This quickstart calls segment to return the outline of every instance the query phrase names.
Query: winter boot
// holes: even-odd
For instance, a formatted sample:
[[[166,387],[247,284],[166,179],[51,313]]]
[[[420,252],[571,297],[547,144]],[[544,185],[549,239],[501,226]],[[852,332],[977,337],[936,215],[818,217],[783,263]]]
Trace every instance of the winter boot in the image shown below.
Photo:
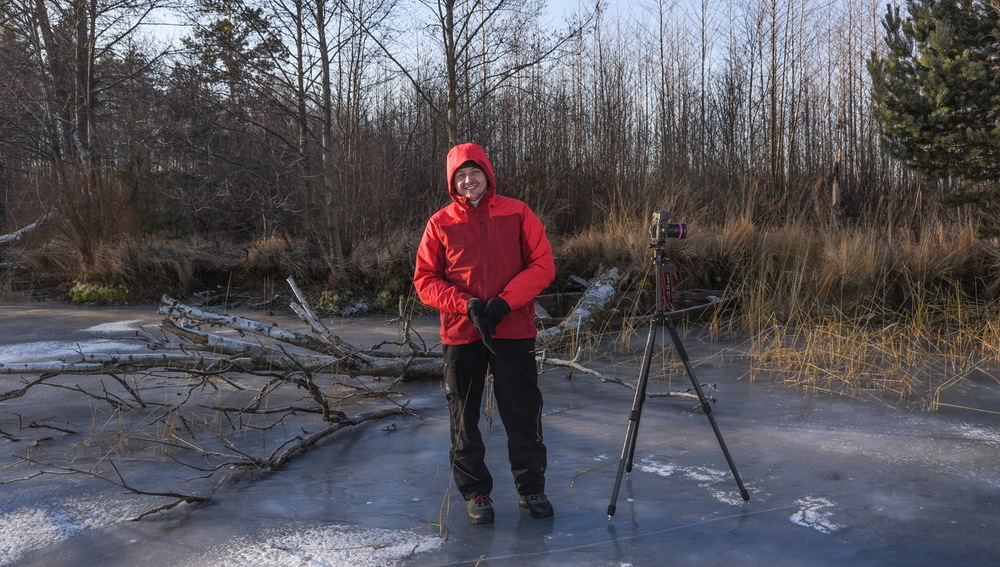
[[[475,524],[490,524],[494,522],[494,511],[491,498],[488,494],[476,496],[467,501],[467,510],[470,523]]]
[[[545,494],[534,494],[530,495],[520,495],[519,500],[519,506],[523,508],[527,508],[533,518],[546,518],[554,515],[554,511],[552,506]]]

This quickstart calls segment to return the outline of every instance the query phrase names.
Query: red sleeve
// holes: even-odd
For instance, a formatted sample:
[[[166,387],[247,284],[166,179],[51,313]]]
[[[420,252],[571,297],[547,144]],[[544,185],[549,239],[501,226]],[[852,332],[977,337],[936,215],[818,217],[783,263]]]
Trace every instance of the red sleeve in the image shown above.
[[[512,309],[516,309],[530,302],[554,280],[555,274],[555,268],[552,247],[546,236],[544,226],[535,214],[525,204],[522,215],[522,230],[521,253],[526,267],[507,284],[499,296],[509,304]]]
[[[466,313],[467,303],[473,296],[445,279],[445,252],[442,240],[432,219],[427,224],[417,250],[415,272],[413,281],[418,297],[425,305],[445,312],[460,313]]]

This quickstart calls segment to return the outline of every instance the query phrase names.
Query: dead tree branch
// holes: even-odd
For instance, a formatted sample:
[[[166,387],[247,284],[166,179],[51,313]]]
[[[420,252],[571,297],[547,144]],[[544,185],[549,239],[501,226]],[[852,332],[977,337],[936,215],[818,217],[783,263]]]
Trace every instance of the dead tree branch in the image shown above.
[[[26,235],[33,231],[57,214],[58,210],[51,210],[36,221],[12,233],[0,235],[0,245],[18,241]]]
[[[162,325],[164,330],[187,339],[203,350],[233,356],[245,356],[253,360],[262,368],[300,368],[313,372],[321,372],[353,376],[364,375],[376,377],[397,377],[409,379],[441,377],[442,369],[440,360],[419,357],[393,358],[374,356],[343,341],[328,330],[317,317],[303,297],[292,307],[323,341],[317,337],[248,319],[213,313],[199,308],[184,305],[165,296],[159,312],[172,319]],[[240,332],[279,341],[306,351],[294,353],[223,337],[191,328],[201,324],[227,327]]]
[[[324,439],[346,427],[357,425],[368,421],[381,419],[393,415],[408,413],[413,414],[404,406],[376,410],[360,414],[352,418],[347,418],[332,424],[320,431],[304,437],[296,437],[294,443],[276,449],[270,456],[267,461],[271,470],[277,470],[283,467],[289,460],[306,451]]]
[[[44,474],[77,474],[86,476],[112,484],[121,488],[132,494],[170,498],[174,500],[173,501],[138,515],[132,521],[137,521],[154,513],[161,511],[168,510],[181,504],[198,504],[206,502],[210,496],[199,496],[167,491],[166,492],[145,490],[134,487],[127,482],[113,461],[108,461],[117,478],[113,478],[108,475],[80,468],[60,466],[50,463],[46,463],[23,457],[22,461],[60,471],[55,473],[49,470],[43,470],[24,478],[14,480],[20,481],[29,479]]]
[[[39,377],[26,383],[24,387],[9,391],[0,393],[0,401],[3,401],[24,396],[32,387],[43,383],[52,378],[58,376],[59,372],[41,371]],[[10,372],[10,374],[34,374],[37,372]],[[4,372],[5,365],[0,364],[0,374],[5,374],[9,372]]]

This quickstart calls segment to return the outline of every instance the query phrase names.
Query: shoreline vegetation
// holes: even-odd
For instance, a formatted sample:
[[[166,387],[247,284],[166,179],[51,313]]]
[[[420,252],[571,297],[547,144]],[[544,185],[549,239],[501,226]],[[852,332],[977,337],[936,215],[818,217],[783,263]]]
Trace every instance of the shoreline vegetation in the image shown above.
[[[666,252],[678,295],[690,290],[715,290],[731,299],[725,309],[711,310],[693,322],[714,338],[736,339],[744,345],[752,379],[767,375],[808,391],[850,396],[873,394],[888,402],[937,410],[946,391],[973,377],[997,381],[996,365],[1000,352],[1000,251],[994,242],[975,238],[975,227],[939,222],[922,230],[881,230],[832,224],[822,229],[794,224],[767,230],[744,219],[718,226],[696,220],[688,223],[690,237],[667,242]],[[156,301],[165,292],[225,305],[239,302],[260,308],[278,309],[289,294],[283,280],[294,276],[320,314],[345,316],[357,312],[431,311],[417,301],[409,283],[417,232],[405,232],[360,246],[332,275],[317,264],[307,243],[285,238],[267,239],[240,246],[214,242],[117,239],[94,250],[99,262],[81,278],[76,248],[59,244],[59,237],[44,241],[41,230],[7,249],[5,269],[0,275],[0,300],[29,296],[91,304]],[[557,256],[558,277],[546,294],[572,294],[603,269],[614,266],[625,274],[615,297],[596,318],[586,337],[572,337],[571,347],[619,342],[644,331],[623,321],[649,313],[652,277],[647,226],[638,219],[564,238],[552,234]]]

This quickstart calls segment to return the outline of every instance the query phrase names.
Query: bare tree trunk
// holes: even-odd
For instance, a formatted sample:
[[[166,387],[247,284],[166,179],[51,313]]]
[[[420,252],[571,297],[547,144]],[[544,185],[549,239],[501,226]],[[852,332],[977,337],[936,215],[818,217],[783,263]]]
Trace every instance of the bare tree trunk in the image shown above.
[[[458,58],[455,34],[455,0],[443,0],[438,3],[439,15],[441,23],[442,44],[445,57],[446,81],[445,124],[449,148],[458,143],[457,133],[458,127]]]
[[[322,175],[324,189],[323,210],[326,222],[325,227],[328,239],[328,246],[334,265],[338,272],[344,258],[344,250],[341,227],[342,209],[342,193],[337,186],[337,175],[335,169],[335,150],[333,140],[333,99],[331,91],[331,75],[330,48],[326,33],[326,23],[325,0],[316,0],[316,13],[318,46],[321,65],[321,88],[320,111]]]

